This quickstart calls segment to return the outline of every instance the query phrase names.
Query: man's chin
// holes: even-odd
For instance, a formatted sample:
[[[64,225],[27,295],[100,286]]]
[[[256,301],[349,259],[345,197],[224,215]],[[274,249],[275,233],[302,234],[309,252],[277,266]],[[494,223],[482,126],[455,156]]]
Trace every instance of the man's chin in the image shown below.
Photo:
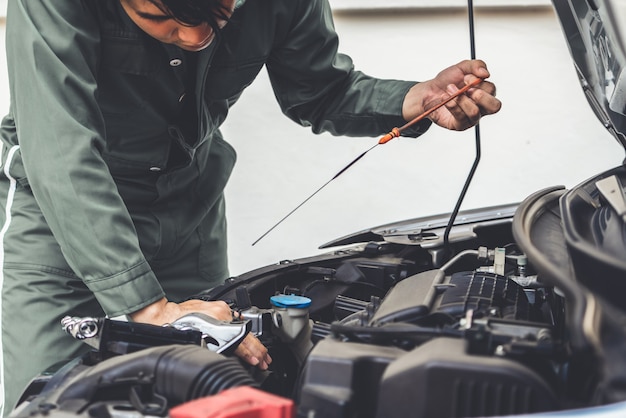
[[[186,51],[193,52],[198,52],[203,50],[207,48],[213,41],[214,37],[212,36],[211,38],[206,41],[199,44],[195,45],[177,44],[178,47]]]

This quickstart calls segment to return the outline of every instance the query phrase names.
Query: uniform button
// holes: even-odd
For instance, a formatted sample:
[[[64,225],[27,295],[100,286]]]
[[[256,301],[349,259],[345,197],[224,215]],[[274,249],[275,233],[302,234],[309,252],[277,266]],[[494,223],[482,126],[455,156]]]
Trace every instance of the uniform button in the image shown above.
[[[171,65],[169,66],[175,67],[180,66],[182,64],[182,60],[180,59],[177,58],[170,60],[169,64]]]
[[[186,95],[186,93],[183,93],[179,98],[178,100],[180,104],[181,101],[182,102]]]
[[[160,172],[162,169],[159,167],[153,166],[155,167],[150,167],[149,170],[153,172]]]

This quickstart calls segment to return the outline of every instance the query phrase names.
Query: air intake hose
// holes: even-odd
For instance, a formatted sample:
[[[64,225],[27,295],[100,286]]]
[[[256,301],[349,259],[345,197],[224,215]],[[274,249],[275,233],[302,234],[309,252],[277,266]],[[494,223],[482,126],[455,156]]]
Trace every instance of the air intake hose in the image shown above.
[[[47,402],[51,402],[64,409],[64,405],[74,405],[69,409],[73,409],[79,404],[91,403],[95,399],[110,398],[111,394],[120,393],[128,400],[126,388],[138,385],[151,385],[154,393],[168,400],[169,407],[199,398],[216,394],[226,389],[242,386],[259,387],[237,359],[225,357],[198,346],[188,345],[170,345],[145,349],[138,352],[108,359],[75,375],[55,391],[52,400],[49,396]]]

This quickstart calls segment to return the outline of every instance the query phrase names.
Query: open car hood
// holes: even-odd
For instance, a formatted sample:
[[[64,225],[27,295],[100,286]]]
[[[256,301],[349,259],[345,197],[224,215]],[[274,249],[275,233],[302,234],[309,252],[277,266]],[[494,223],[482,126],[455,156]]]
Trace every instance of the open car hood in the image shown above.
[[[561,24],[582,87],[586,97],[594,112],[603,124],[618,141],[626,148],[626,75],[625,69],[626,65],[626,3],[620,0],[553,0],[553,4]]]

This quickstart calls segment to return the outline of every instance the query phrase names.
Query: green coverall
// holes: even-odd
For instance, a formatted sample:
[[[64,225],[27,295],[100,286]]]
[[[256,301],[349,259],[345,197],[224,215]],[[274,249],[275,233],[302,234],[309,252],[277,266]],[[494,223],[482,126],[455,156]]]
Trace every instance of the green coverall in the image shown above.
[[[2,384],[5,390],[4,413],[9,413],[28,381],[53,364],[76,356],[87,347],[61,332],[60,319],[66,315],[111,317],[130,313],[164,297],[176,301],[219,284],[228,277],[223,191],[236,158],[233,148],[223,140],[219,128],[231,107],[265,64],[277,99],[286,116],[316,132],[326,131],[336,135],[376,136],[404,123],[401,117],[402,99],[414,82],[375,79],[354,70],[350,57],[336,53],[338,44],[327,0],[241,0],[229,23],[208,49],[192,54],[150,38],[127,17],[118,0],[9,0],[6,38],[11,99],[10,111],[1,124],[0,239],[2,302]],[[418,136],[430,126],[426,121],[404,135]]]

